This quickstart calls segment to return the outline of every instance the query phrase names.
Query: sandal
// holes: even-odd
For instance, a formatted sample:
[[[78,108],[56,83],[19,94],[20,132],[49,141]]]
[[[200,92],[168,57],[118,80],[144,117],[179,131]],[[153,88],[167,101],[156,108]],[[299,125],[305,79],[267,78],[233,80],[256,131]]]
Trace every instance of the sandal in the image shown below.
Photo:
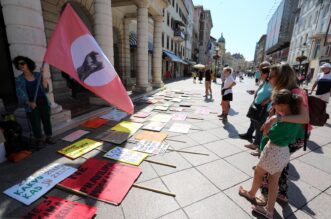
[[[267,218],[268,219],[273,219],[273,212],[271,212],[267,211],[266,207],[259,206],[257,205],[253,205],[252,208],[252,210],[260,215],[261,215]]]
[[[256,150],[258,147],[258,145],[252,144],[247,144],[249,145],[245,145],[243,146],[252,150]]]
[[[265,198],[257,197],[253,197],[248,194],[248,191],[244,190],[242,186],[240,186],[239,189],[239,195],[245,198],[252,203],[253,203],[259,206],[264,206],[268,203],[263,199]]]

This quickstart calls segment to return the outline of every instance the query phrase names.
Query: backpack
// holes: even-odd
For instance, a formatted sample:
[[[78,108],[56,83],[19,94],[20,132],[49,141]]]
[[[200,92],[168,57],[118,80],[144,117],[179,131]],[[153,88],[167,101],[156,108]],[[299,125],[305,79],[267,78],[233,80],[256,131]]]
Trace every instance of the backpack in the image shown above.
[[[309,112],[309,116],[310,124],[316,126],[324,126],[329,118],[329,116],[326,111],[327,103],[324,101],[314,96],[308,96]]]

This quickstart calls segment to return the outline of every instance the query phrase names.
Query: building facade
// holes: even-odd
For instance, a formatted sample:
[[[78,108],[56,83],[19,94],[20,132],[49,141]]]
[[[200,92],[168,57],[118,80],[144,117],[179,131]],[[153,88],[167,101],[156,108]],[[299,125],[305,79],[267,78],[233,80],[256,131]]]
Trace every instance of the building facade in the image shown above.
[[[268,61],[275,63],[283,61],[287,61],[288,54],[291,40],[294,23],[294,18],[298,3],[298,0],[282,0],[278,7],[272,16],[268,23],[267,32],[266,44],[266,48],[265,48]]]
[[[257,42],[255,51],[254,62],[256,66],[263,62],[265,59],[265,52],[266,38],[266,34],[262,35],[258,42]]]

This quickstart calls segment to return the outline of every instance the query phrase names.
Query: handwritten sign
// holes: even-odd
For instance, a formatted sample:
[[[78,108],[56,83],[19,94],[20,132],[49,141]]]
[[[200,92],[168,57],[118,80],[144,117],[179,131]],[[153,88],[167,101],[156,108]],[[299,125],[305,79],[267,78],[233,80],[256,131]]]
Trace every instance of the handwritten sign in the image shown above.
[[[127,121],[123,121],[119,123],[115,126],[110,129],[113,130],[118,131],[125,132],[129,133],[129,136],[132,136],[136,131],[140,129],[143,125],[139,123],[136,123]]]
[[[143,140],[156,141],[160,142],[164,141],[165,138],[166,140],[167,135],[166,133],[156,132],[147,131],[143,131],[141,132],[135,136],[135,139],[139,140]]]
[[[188,133],[190,128],[191,128],[191,124],[179,123],[175,123],[169,128],[169,132],[184,133]]]
[[[173,115],[172,120],[180,121],[184,121],[186,119],[187,115],[188,114],[182,113],[176,113],[174,114]]]
[[[195,111],[194,113],[200,115],[208,115],[210,111],[209,110],[207,107],[198,107]]]
[[[161,131],[161,130],[165,125],[165,123],[157,122],[151,122],[146,125],[144,126],[143,127],[142,129],[146,130],[157,131]]]
[[[89,120],[83,123],[82,126],[89,128],[98,128],[103,125],[109,122],[108,121],[108,120],[100,118],[95,118],[90,120]]]
[[[158,114],[154,116],[151,118],[150,117],[150,121],[157,122],[161,122],[165,123],[169,122],[172,117],[172,115],[166,114],[160,114],[162,113]]]
[[[55,186],[55,185],[75,172],[77,169],[66,165],[55,163],[45,168],[38,171],[26,179],[4,191],[3,193],[25,204],[25,205],[29,205],[35,201]]]
[[[29,213],[22,217],[24,219],[36,219],[40,218],[55,219],[90,219],[94,216],[96,211],[96,207],[90,206],[84,204],[63,199],[58,197],[50,196],[29,212]]]
[[[167,149],[169,146],[170,145],[166,142],[151,141],[141,140],[134,146],[133,150],[144,152],[152,154],[161,154],[165,153]]]
[[[183,110],[183,108],[181,107],[170,107],[169,111],[170,110],[171,111],[182,112]]]
[[[149,116],[150,114],[150,113],[142,111],[138,112],[132,116],[140,118],[145,118]]]
[[[128,115],[126,112],[123,112],[117,109],[113,109],[112,111],[102,116],[99,117],[104,119],[111,120],[118,122],[120,121]]]
[[[134,151],[129,149],[118,147],[116,147],[111,150],[107,152],[104,156],[104,157],[126,163],[138,166],[148,155],[149,154]]]
[[[140,168],[133,166],[126,165],[118,163],[112,163],[106,160],[101,160],[94,158],[90,158],[84,163],[80,167],[77,172],[66,179],[60,183],[61,186],[85,193],[100,200],[117,205],[121,203],[124,198],[134,182],[137,179],[141,172]]]
[[[117,131],[109,130],[107,131],[106,131],[95,137],[98,139],[102,139],[101,140],[116,144],[121,144],[127,140],[129,136],[129,134],[130,133]]]
[[[72,142],[89,133],[91,132],[83,130],[82,130],[78,130],[68,135],[63,138],[62,139],[62,140],[70,142]]]
[[[58,151],[58,153],[63,154],[63,155],[72,159],[75,159],[92,150],[102,145],[102,142],[95,141],[91,139],[85,138],[70,145]]]

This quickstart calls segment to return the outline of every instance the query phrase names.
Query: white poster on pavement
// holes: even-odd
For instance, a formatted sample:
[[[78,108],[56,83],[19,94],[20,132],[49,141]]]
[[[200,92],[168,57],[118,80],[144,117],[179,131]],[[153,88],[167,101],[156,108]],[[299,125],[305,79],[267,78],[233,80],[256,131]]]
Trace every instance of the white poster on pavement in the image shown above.
[[[169,128],[169,132],[184,133],[188,133],[190,128],[191,128],[191,124],[179,123],[175,123]]]

